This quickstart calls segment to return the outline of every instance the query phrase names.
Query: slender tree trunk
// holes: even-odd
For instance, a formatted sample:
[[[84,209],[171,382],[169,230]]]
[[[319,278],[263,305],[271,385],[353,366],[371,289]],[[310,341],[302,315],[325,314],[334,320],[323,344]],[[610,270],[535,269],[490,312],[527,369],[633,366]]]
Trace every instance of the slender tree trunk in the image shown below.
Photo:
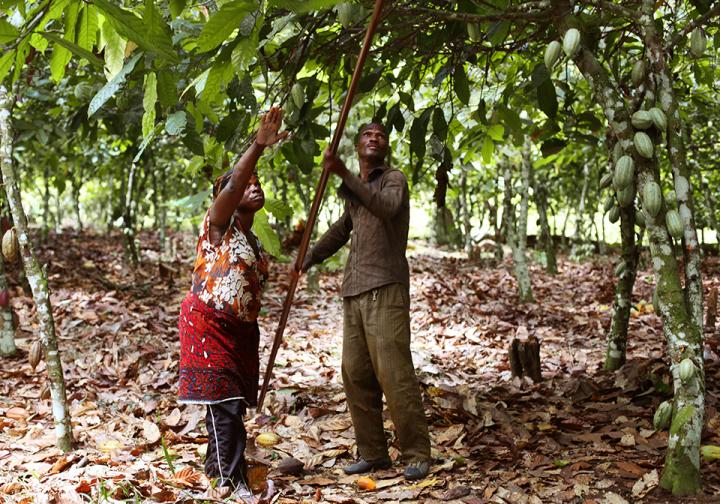
[[[586,240],[585,222],[586,214],[585,216],[586,197],[590,178],[589,173],[589,164],[585,163],[583,167],[583,183],[579,203],[575,217],[575,234],[571,250],[571,256],[576,257],[586,255],[583,253],[579,253],[578,247],[582,250]]]
[[[538,212],[540,224],[541,238],[546,258],[546,271],[551,274],[558,274],[557,261],[555,248],[548,220],[547,190],[545,184],[538,181],[536,177],[532,177],[533,182],[535,202]]]
[[[23,208],[13,165],[11,112],[13,100],[9,97],[4,88],[0,86],[0,164],[5,189],[16,229],[24,267],[31,286],[36,308],[39,326],[39,337],[45,353],[55,427],[57,447],[64,451],[72,450],[73,439],[69,411],[67,402],[63,372],[58,348],[46,274],[35,255],[28,232],[27,219]]]
[[[464,242],[465,252],[469,255],[472,251],[471,216],[471,212],[469,207],[467,189],[467,177],[465,169],[463,169],[461,181],[461,208],[463,219],[463,224]]]
[[[12,318],[12,310],[10,304],[10,297],[9,288],[6,276],[4,257],[0,252],[0,325],[0,356],[7,356],[15,354],[17,350],[15,343],[15,331]]]
[[[43,243],[47,243],[49,233],[50,219],[50,181],[49,183],[50,175],[50,168],[48,163],[45,163],[43,176],[44,182],[43,207],[43,216],[42,233],[41,235]]]
[[[507,225],[507,241],[512,250],[515,275],[518,286],[519,303],[533,302],[533,298],[531,282],[525,252],[526,247],[529,180],[529,148],[527,145],[524,153],[521,172],[522,176],[523,192],[517,226],[512,203],[512,185],[511,166],[508,159],[504,167],[505,190],[504,212],[507,217],[505,221]]]
[[[132,208],[134,179],[135,177],[137,164],[133,162],[129,172],[127,184],[127,192],[125,197],[125,201],[123,219],[123,234],[126,252],[132,267],[137,268],[139,261],[136,244],[135,230],[133,220]]]

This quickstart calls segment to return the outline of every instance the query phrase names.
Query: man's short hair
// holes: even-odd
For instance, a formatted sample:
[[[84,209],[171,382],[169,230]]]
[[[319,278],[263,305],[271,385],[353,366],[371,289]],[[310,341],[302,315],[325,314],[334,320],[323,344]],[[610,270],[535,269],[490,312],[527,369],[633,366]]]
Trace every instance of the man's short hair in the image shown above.
[[[389,136],[388,132],[385,126],[381,123],[377,121],[371,121],[363,124],[360,128],[355,138],[355,143],[357,144],[363,132],[369,129],[376,129],[382,131],[387,138]]]

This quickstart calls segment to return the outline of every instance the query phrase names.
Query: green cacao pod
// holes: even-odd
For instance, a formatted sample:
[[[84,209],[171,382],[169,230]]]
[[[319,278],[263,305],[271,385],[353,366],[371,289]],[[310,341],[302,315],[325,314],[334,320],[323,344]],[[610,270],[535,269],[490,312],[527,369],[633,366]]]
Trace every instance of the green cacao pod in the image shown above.
[[[638,210],[635,214],[635,221],[638,226],[642,228],[644,228],[646,225],[644,212],[642,210]]]
[[[665,132],[667,126],[667,122],[666,117],[663,111],[656,107],[652,107],[648,112],[652,121],[653,125],[661,132]]]
[[[621,260],[617,265],[614,271],[614,275],[617,277],[621,277],[627,270],[627,265],[625,261]]]
[[[338,20],[344,28],[348,28],[352,25],[354,16],[354,5],[351,3],[341,3],[336,6]]]
[[[581,36],[580,31],[575,28],[570,28],[565,34],[563,40],[563,50],[567,56],[567,57],[572,58],[577,52],[580,46]]]
[[[86,82],[79,82],[75,87],[73,92],[76,98],[81,101],[89,101],[94,95],[94,88],[90,83]]]
[[[638,60],[633,66],[631,73],[631,79],[632,83],[636,86],[640,85],[643,81],[645,77],[645,64],[644,60]]]
[[[648,111],[640,110],[632,115],[631,119],[632,125],[637,129],[646,129],[650,127],[653,123],[650,113]]]
[[[609,187],[612,182],[614,177],[613,173],[607,173],[601,178],[600,183],[600,188],[603,189]]]
[[[620,216],[620,209],[619,207],[615,205],[610,210],[608,216],[609,220],[611,223],[615,223],[619,220]]]
[[[475,42],[479,42],[482,38],[482,33],[478,24],[472,23],[467,23],[467,29],[468,35],[471,41]]]
[[[653,420],[653,425],[655,430],[658,431],[666,429],[670,424],[672,413],[672,404],[668,401],[663,401],[658,407],[654,415]]]
[[[696,27],[691,34],[691,38],[690,51],[692,56],[696,58],[700,58],[705,51],[707,44],[707,39],[704,31],[701,27]]]
[[[620,142],[616,142],[614,147],[613,150],[613,154],[612,156],[613,162],[617,162],[618,160],[624,153],[621,145]]]
[[[675,239],[680,239],[683,235],[683,225],[679,214],[677,210],[670,209],[666,213],[666,223],[669,234]]]
[[[630,156],[624,155],[616,162],[613,178],[613,185],[616,190],[619,191],[627,187],[632,183],[634,176],[634,162]]]
[[[28,360],[31,367],[34,372],[42,357],[42,343],[37,338],[33,343],[30,350],[28,354]]]
[[[559,59],[561,48],[561,44],[557,41],[553,41],[549,43],[545,50],[544,57],[544,62],[546,67],[551,71],[554,66]]]
[[[606,213],[610,211],[614,205],[614,199],[612,195],[609,195],[606,199],[603,207],[604,213]]]
[[[689,358],[685,358],[680,362],[679,367],[679,375],[682,382],[685,383],[689,382],[695,374],[696,367],[693,361]]]
[[[646,133],[642,132],[636,132],[634,136],[634,144],[635,148],[639,155],[645,158],[649,159],[653,158],[654,148],[653,144],[650,138]]]
[[[17,234],[15,228],[11,228],[4,233],[2,240],[2,253],[4,257],[6,262],[11,263],[15,262],[19,255],[19,244],[17,238]]]
[[[677,203],[676,194],[674,190],[670,190],[672,191],[669,191],[665,194],[664,199],[665,203],[668,208],[675,209],[677,208]]]
[[[650,181],[644,185],[642,195],[643,207],[648,214],[652,217],[657,216],[662,206],[662,193],[658,184],[652,181]]]
[[[299,83],[295,83],[291,89],[291,96],[294,104],[299,110],[304,105],[305,99],[305,91],[303,85]]]
[[[635,184],[631,183],[623,189],[617,191],[617,199],[620,207],[625,208],[632,206],[635,198]]]

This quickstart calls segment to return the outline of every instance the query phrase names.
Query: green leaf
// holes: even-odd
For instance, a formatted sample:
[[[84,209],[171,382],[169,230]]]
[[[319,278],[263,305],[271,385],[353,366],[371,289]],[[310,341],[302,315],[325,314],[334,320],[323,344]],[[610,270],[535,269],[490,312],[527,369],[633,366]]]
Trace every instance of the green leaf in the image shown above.
[[[91,4],[84,5],[78,25],[76,43],[84,50],[91,51],[96,42],[98,26],[98,16],[96,7]]]
[[[123,67],[124,61],[124,57],[127,41],[119,35],[110,22],[104,22],[101,26],[101,35],[105,43],[104,48],[105,68],[105,72],[107,80],[111,80],[120,72]]]
[[[184,197],[169,201],[164,205],[170,208],[180,208],[188,210],[192,213],[197,213],[198,209],[205,206],[205,202],[212,192],[212,188],[190,195]]]
[[[410,131],[410,138],[411,142],[410,147],[411,152],[413,152],[420,158],[424,157],[426,149],[426,138],[427,128],[430,116],[431,109],[428,108],[422,113],[420,117],[416,117],[413,121]]]
[[[157,101],[157,80],[155,72],[150,72],[145,75],[144,90],[143,103],[144,113],[142,119],[142,125],[143,137],[147,138],[150,133],[154,128],[156,115],[155,105]]]
[[[68,40],[58,36],[57,34],[46,32],[42,32],[42,35],[50,41],[54,42],[66,49],[71,53],[81,58],[86,60],[93,65],[98,67],[103,68],[104,64],[102,60],[89,51]],[[56,55],[54,51],[53,56]]]
[[[453,73],[453,79],[454,91],[458,98],[463,104],[468,105],[470,97],[470,93],[468,81],[463,65],[457,65]]]
[[[173,47],[172,40],[172,33],[169,27],[163,18],[161,13],[155,5],[154,0],[146,0],[143,20],[148,33],[149,41],[159,54],[163,55],[169,62],[179,62],[179,58]]]
[[[0,18],[0,45],[5,45],[10,43],[14,41],[18,35],[18,30],[12,25],[4,19]]]
[[[54,40],[56,43],[54,47],[50,62],[51,77],[54,82],[59,82],[63,77],[65,73],[65,67],[72,57],[72,53],[68,47],[64,44],[58,43]],[[64,22],[65,30],[63,38],[68,44],[75,39],[75,31],[79,8],[79,4],[73,4],[69,6],[64,14]],[[42,34],[47,38],[47,34]],[[57,35],[53,35],[58,38]]]
[[[487,132],[488,136],[495,141],[499,142],[503,141],[505,128],[499,124],[495,124],[490,127]]]
[[[497,46],[503,43],[507,37],[509,33],[510,27],[510,21],[500,21],[493,24],[490,28],[488,32],[488,38],[493,46]]]
[[[283,8],[298,13],[306,13],[312,11],[322,10],[327,9],[345,1],[346,0],[270,0],[269,5],[276,8]]]
[[[490,137],[485,137],[482,147],[481,152],[482,158],[484,163],[488,164],[491,162],[495,147],[494,143]]]
[[[537,87],[537,96],[539,108],[551,119],[555,117],[558,109],[557,94],[553,83],[551,79],[546,79],[541,85]]]
[[[257,53],[258,47],[259,34],[257,30],[255,30],[247,37],[240,40],[231,53],[231,59],[233,68],[236,74],[240,75],[247,71],[248,67]]]
[[[278,220],[282,220],[287,218],[291,216],[293,212],[289,205],[278,199],[270,197],[266,197],[264,208],[268,211]]]
[[[447,137],[448,127],[443,111],[441,107],[435,107],[432,117],[433,133],[444,143]]]
[[[107,21],[111,23],[113,27],[119,34],[134,42],[140,47],[148,51],[156,54],[173,63],[178,62],[179,58],[171,46],[171,41],[163,40],[157,40],[158,35],[156,31],[159,22],[154,15],[155,9],[151,9],[146,13],[152,21],[153,25],[149,26],[140,18],[135,14],[120,7],[106,0],[93,0],[98,9],[105,15]],[[160,44],[156,45],[157,42],[161,42]],[[170,50],[167,49],[169,44]]]
[[[15,55],[15,51],[8,51],[0,57],[0,84],[2,82],[12,68],[13,63]]]
[[[222,88],[223,90],[232,77],[233,73],[229,58],[223,61],[218,61],[211,67],[202,92],[201,97],[202,101],[209,104],[215,102],[220,95]]]
[[[252,229],[268,253],[273,256],[278,257],[282,256],[280,240],[274,229],[270,225],[267,214],[264,209],[261,209],[255,213]]]
[[[131,58],[117,74],[113,77],[111,81],[101,88],[91,101],[88,108],[88,117],[90,117],[106,103],[120,88],[125,81],[125,77],[132,71],[143,54],[142,52],[138,52]]]
[[[162,108],[168,108],[172,107],[178,103],[177,81],[174,74],[165,70],[160,70],[158,73],[158,95]]]
[[[185,8],[187,0],[170,0],[170,10],[172,18],[176,18],[180,16],[182,12]]]
[[[239,26],[245,17],[256,9],[257,4],[249,0],[233,0],[223,5],[209,20],[203,28],[197,39],[197,45],[199,52],[206,52],[215,48],[228,38]]]
[[[185,111],[178,111],[174,113],[169,115],[166,122],[165,128],[168,134],[173,136],[177,136],[183,133],[187,123],[187,117]]]

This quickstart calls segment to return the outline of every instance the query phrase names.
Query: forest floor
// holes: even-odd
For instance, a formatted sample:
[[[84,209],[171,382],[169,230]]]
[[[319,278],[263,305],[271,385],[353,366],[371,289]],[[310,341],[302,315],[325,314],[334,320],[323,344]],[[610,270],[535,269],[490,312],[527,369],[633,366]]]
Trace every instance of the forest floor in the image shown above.
[[[612,260],[604,257],[578,263],[562,259],[558,276],[549,276],[535,263],[531,270],[536,303],[518,306],[509,263],[482,265],[415,244],[410,246],[413,352],[430,426],[434,463],[430,477],[412,486],[402,479],[403,466],[399,458],[392,469],[371,474],[378,488],[364,491],[340,469],[355,457],[352,428],[340,381],[341,323],[340,272],[321,274],[318,290],[309,291],[303,278],[276,365],[268,409],[247,419],[250,459],[267,465],[278,492],[274,502],[380,502],[533,503],[556,502],[608,503],[671,501],[657,486],[668,436],[651,428],[655,407],[671,395],[660,324],[650,305],[653,280],[647,268],[640,273],[636,286],[627,364],[615,374],[601,370],[613,296]],[[152,239],[144,236],[143,263],[135,273],[124,265],[119,236],[64,233],[41,251],[48,269],[77,447],[73,453],[61,454],[55,447],[44,362],[32,371],[26,357],[37,327],[32,301],[16,286],[11,304],[19,316],[18,356],[0,361],[0,502],[183,502],[207,488],[201,467],[205,442],[204,411],[197,406],[179,407],[175,402],[178,356],[177,313],[189,281],[195,239],[186,236],[178,248],[183,253],[160,275]],[[541,340],[542,383],[511,378],[506,348],[513,337],[535,335]],[[260,323],[262,334],[261,362],[265,362],[285,291],[285,265],[275,266]],[[708,352],[705,444],[720,444],[720,365],[714,352]],[[704,495],[679,502],[711,502],[720,492],[720,462],[703,462]],[[706,288],[720,285],[717,259],[706,260]],[[278,463],[290,456],[304,463],[300,474],[282,474]],[[278,434],[280,443],[268,448],[255,445],[257,434],[268,431]],[[389,417],[386,424],[394,460],[399,457]]]

